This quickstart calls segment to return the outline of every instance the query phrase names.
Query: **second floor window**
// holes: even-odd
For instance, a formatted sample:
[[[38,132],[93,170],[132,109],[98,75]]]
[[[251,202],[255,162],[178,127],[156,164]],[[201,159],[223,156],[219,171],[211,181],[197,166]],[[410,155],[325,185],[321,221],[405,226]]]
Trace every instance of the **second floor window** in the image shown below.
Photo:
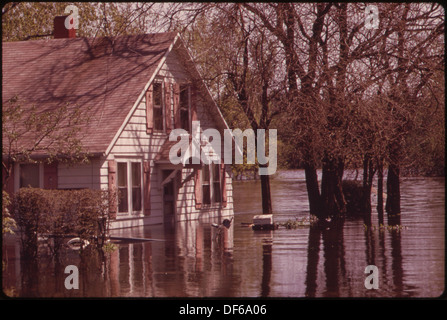
[[[180,116],[181,128],[189,132],[190,130],[190,105],[189,86],[187,85],[181,85],[180,88],[179,106],[180,108]]]
[[[161,131],[163,131],[164,127],[163,114],[163,87],[162,83],[158,82],[160,83],[155,82],[153,86],[153,122],[154,130]]]

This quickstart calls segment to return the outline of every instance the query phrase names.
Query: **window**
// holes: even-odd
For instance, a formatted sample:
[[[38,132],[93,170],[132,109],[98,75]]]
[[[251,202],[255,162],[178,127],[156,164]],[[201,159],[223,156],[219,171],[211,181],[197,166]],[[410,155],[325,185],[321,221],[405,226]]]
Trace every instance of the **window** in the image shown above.
[[[136,213],[142,211],[142,183],[141,162],[136,162],[129,161],[125,162],[117,162],[117,174],[118,178],[117,180],[119,193],[118,194],[119,199],[118,210],[119,213]]]
[[[217,164],[212,164],[213,178],[213,186],[214,202],[221,202],[221,194],[220,175],[220,166]]]
[[[118,183],[118,200],[119,198],[118,211],[121,212],[128,212],[128,195],[127,172],[127,163],[123,162],[119,162],[117,167]]]
[[[210,163],[212,164],[203,166],[202,175],[202,181],[203,203],[206,204],[217,203],[221,202],[221,195],[220,172],[220,168],[219,164]]]
[[[181,128],[189,132],[190,131],[190,127],[189,125],[190,121],[189,112],[190,107],[189,98],[189,86],[185,85],[181,85],[180,88],[180,96],[179,100],[180,108],[180,116]]]
[[[209,171],[210,165],[205,165],[202,172],[203,182],[202,180],[203,199],[203,203],[206,204],[211,204],[211,194],[210,175]]]
[[[131,164],[132,172],[132,203],[133,211],[141,211],[142,207],[141,202],[142,204],[141,193],[142,195],[141,188],[141,164],[136,162],[132,162]]]
[[[164,127],[163,114],[163,88],[162,83],[156,81],[153,85],[153,114],[154,130],[163,131]]]
[[[20,164],[20,183],[19,181],[20,188],[24,187],[28,187],[39,188],[40,186],[40,175],[39,164]]]

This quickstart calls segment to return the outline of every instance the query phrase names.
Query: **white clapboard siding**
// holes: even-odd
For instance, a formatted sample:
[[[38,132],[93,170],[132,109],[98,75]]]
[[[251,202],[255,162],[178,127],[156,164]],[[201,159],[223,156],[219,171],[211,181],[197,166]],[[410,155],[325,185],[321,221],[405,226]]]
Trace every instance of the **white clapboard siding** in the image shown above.
[[[112,148],[107,160],[123,158],[135,158],[144,161],[151,160],[151,215],[147,217],[134,217],[152,223],[161,223],[163,219],[163,189],[161,185],[160,169],[153,162],[161,147],[168,137],[167,133],[155,133],[148,135],[146,131],[146,107],[145,94],[124,127]],[[191,179],[177,189],[176,216],[178,221],[200,219],[219,212],[219,216],[231,215],[233,211],[232,194],[232,181],[227,172],[227,208],[221,208],[221,204],[213,204],[205,209],[199,210],[195,208],[195,200],[194,179]],[[189,76],[179,59],[174,49],[168,56],[156,77],[170,83],[184,83],[188,81]],[[197,112],[202,131],[208,128],[217,128],[214,119],[205,103],[199,97],[197,105]],[[99,179],[102,188],[107,188],[108,182],[108,164],[106,160],[101,164]],[[124,226],[134,225],[134,221],[130,224],[126,222],[132,219],[131,215],[125,216],[119,215],[117,219],[122,219],[119,225]],[[188,177],[193,169],[182,169],[182,181]],[[171,123],[173,123],[172,103],[173,99],[171,94]]]
[[[159,73],[160,76],[177,80],[183,80],[188,78],[188,75],[183,66],[179,60],[177,53],[173,50],[167,57],[165,64],[162,67]]]

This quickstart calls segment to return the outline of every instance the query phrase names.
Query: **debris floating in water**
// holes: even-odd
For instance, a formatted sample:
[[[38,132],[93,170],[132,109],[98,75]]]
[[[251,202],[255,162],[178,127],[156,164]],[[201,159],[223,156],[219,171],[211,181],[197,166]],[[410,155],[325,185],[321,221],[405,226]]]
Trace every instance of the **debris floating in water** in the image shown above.
[[[290,219],[285,222],[280,224],[282,226],[288,229],[295,229],[299,227],[305,227],[310,226],[318,222],[318,218],[315,216],[311,215],[311,216],[300,219],[296,218],[297,219],[293,220]]]
[[[261,215],[257,215],[253,217],[253,224],[252,229],[255,230],[273,230],[278,228],[278,225],[273,222],[273,215],[271,214],[265,214]]]

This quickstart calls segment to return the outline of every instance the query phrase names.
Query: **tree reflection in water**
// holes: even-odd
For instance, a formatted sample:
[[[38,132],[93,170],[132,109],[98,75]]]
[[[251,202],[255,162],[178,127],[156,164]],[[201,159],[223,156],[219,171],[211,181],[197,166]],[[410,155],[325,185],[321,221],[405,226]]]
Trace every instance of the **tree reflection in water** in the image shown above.
[[[36,259],[27,258],[20,250],[20,236],[8,236],[3,244],[3,259],[7,261],[3,274],[3,290],[9,294],[24,297],[385,297],[436,296],[442,292],[444,280],[444,181],[421,179],[402,182],[405,197],[402,202],[403,212],[401,216],[384,217],[388,226],[380,227],[377,214],[361,218],[347,218],[331,224],[270,231],[253,231],[242,223],[251,220],[261,202],[255,196],[259,186],[251,182],[243,184],[237,194],[250,194],[253,198],[245,197],[230,228],[222,233],[210,225],[215,221],[176,222],[173,229],[162,225],[116,231],[117,235],[156,239],[162,241],[119,243],[116,251],[104,253],[89,249],[78,252],[66,250],[57,257],[52,256],[42,246]],[[289,208],[299,208],[306,199],[306,194],[293,198],[299,189],[305,190],[303,182],[279,182],[272,180],[273,199],[283,204],[276,216],[277,221],[293,218],[298,214],[294,211],[283,211]],[[64,269],[68,264],[79,267],[80,290],[67,290],[64,286]],[[368,290],[364,287],[365,269],[369,265],[376,265],[379,270],[379,288]],[[409,228],[404,230],[390,228],[402,224]],[[304,218],[308,213],[299,213]],[[429,190],[423,194],[419,190]]]

